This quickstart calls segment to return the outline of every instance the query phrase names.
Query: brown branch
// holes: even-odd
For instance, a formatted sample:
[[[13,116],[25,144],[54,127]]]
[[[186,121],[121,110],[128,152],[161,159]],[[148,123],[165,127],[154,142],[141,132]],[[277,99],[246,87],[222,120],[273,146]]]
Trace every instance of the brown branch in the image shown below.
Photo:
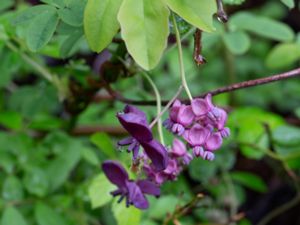
[[[123,135],[127,133],[122,127],[118,126],[81,126],[74,128],[71,132],[71,134],[76,136],[83,135],[89,135],[98,132],[102,132],[114,135]]]
[[[213,95],[213,96],[238,90],[261,85],[270,83],[295,77],[300,75],[300,68],[299,68],[279,74],[257,79],[251,80],[246,81],[219,88],[214,90],[203,93],[195,97],[200,98],[204,97],[209,93]],[[145,106],[150,105],[156,105],[156,101],[154,100],[146,101],[129,99],[124,97],[119,94],[116,94],[116,92],[112,93],[112,90],[109,90],[110,94],[114,97],[114,99],[122,102],[128,104]],[[161,104],[165,105],[170,101],[168,100],[163,100]],[[182,99],[182,101],[186,103],[190,101],[187,99]]]
[[[203,57],[201,53],[202,51],[202,45],[201,41],[202,35],[202,31],[200,29],[196,29],[194,36],[194,52],[193,57],[196,64],[198,66],[205,64],[206,62],[205,58]]]

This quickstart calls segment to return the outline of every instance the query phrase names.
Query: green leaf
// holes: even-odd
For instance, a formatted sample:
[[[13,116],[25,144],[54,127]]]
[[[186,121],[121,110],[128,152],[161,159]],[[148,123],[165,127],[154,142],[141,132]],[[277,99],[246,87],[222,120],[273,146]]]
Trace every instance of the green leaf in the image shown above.
[[[72,26],[81,26],[83,23],[83,16],[84,10],[87,0],[70,0],[64,7],[58,10],[59,17],[61,18],[63,22]]]
[[[158,220],[165,218],[165,217],[168,213],[172,213],[175,209],[176,206],[179,202],[178,198],[174,196],[170,195],[168,196],[162,196],[158,199],[153,199],[154,201],[149,204],[151,204],[151,208],[148,213],[147,216],[147,218],[152,218]]]
[[[5,126],[6,127],[10,129],[17,130],[21,128],[22,126],[22,117],[19,113],[11,111],[7,111],[3,112],[0,112],[0,124]]]
[[[291,9],[295,7],[295,0],[281,0],[281,2],[287,6],[287,7]]]
[[[8,9],[14,5],[14,0],[1,0],[0,3],[0,11],[4,11],[4,10]]]
[[[264,130],[263,123],[267,123],[271,130],[272,131],[278,127],[284,124],[284,120],[282,118],[275,114],[261,110],[260,108],[249,107],[240,108],[232,111],[230,116],[228,120],[228,125],[231,129],[232,135],[236,140],[238,142],[252,144],[256,145],[261,148],[268,148],[268,142],[265,129]],[[247,157],[252,158],[259,159],[263,157],[264,153],[258,150],[247,145],[242,144],[240,147],[243,154]]]
[[[266,59],[266,64],[268,68],[273,69],[280,69],[285,68],[290,66],[294,63],[300,60],[300,45],[293,43],[282,43],[277,45],[269,52],[269,53]]]
[[[244,2],[246,1],[244,0],[224,0],[222,1],[226,4],[235,5],[239,5],[243,3]]]
[[[264,181],[258,176],[254,174],[246,172],[238,171],[231,173],[231,176],[234,181],[239,183],[242,185],[243,185],[248,188],[258,192],[266,192],[268,189]]]
[[[197,181],[204,183],[208,183],[211,178],[216,175],[217,171],[217,165],[208,161],[203,160],[198,158],[198,159],[193,160],[190,164],[188,168],[189,173],[191,177],[192,178]]]
[[[23,216],[16,208],[12,207],[7,207],[9,208],[5,208],[1,221],[1,225],[26,225],[28,224]]]
[[[89,196],[92,206],[92,208],[95,208],[100,207],[106,204],[112,200],[112,194],[111,196],[110,192],[116,189],[116,186],[111,183],[110,182],[106,177],[104,174],[101,174],[99,175],[93,179],[89,187],[88,192]]]
[[[165,0],[166,4],[170,7],[170,9],[176,13],[185,20],[189,23],[198,28],[204,31],[210,32],[215,30],[215,29],[213,25],[213,16],[217,11],[216,1],[206,0],[190,1],[192,0]]]
[[[50,188],[49,189],[53,191],[60,187],[67,179],[71,172],[79,161],[81,157],[81,153],[82,145],[78,142],[74,141],[67,146],[67,149],[64,149],[55,160],[52,161],[49,165],[46,172],[50,184]]]
[[[90,137],[90,141],[98,147],[103,153],[111,158],[115,158],[116,156],[116,150],[110,137],[105,133],[95,133]]]
[[[86,161],[92,165],[97,166],[99,166],[100,162],[97,155],[94,151],[93,149],[86,148],[82,150],[82,158],[86,160]]]
[[[281,126],[276,129],[273,133],[273,139],[277,144],[285,146],[300,146],[300,129],[297,127],[286,125],[285,126]]]
[[[40,1],[54,6],[60,8],[64,6],[64,0],[42,0]]]
[[[138,209],[132,206],[131,206],[128,208],[127,208],[125,203],[124,202],[120,203],[117,203],[117,201],[114,201],[112,208],[113,214],[116,219],[118,225],[139,225],[141,221],[141,211]]]
[[[123,0],[113,0],[115,1],[107,0],[88,0],[85,10],[84,15],[84,28],[87,41],[90,47],[93,51],[100,52],[110,43],[117,32],[119,28],[119,24],[117,20],[117,15],[121,4]]]
[[[48,206],[43,203],[37,203],[35,206],[34,212],[36,221],[37,221],[38,225],[66,225],[67,223],[61,215],[52,208]]]
[[[31,22],[27,30],[26,38],[26,42],[30,50],[35,52],[35,51],[39,50],[45,46],[51,39],[54,33],[59,20],[57,12],[55,8],[53,7],[50,8],[34,18]]]
[[[285,24],[269,18],[256,15],[253,14],[248,12],[240,12],[235,14],[230,18],[229,25],[232,30],[236,30],[237,29],[249,31],[253,33],[261,36],[267,38],[279,41],[283,41],[287,42],[293,40],[295,35],[293,31],[289,26]]]
[[[48,188],[49,183],[47,179],[47,174],[42,170],[38,168],[32,168],[25,173],[24,180],[24,184],[28,192],[30,193],[38,196],[41,197],[45,196],[47,194]]]
[[[64,58],[68,57],[73,54],[74,50],[78,47],[78,44],[83,36],[83,30],[79,29],[77,29],[68,36],[62,43],[60,49],[60,56]]]
[[[165,6],[161,0],[124,0],[119,11],[118,17],[121,27],[121,33],[126,45],[127,49],[136,62],[144,69],[149,70],[155,67],[158,63],[167,44],[167,39],[169,31],[169,26],[168,22],[169,12],[168,8]]]
[[[18,178],[14,176],[10,176],[5,179],[2,189],[2,198],[8,201],[17,201],[23,199],[24,195],[22,184]]]
[[[13,19],[12,23],[15,25],[26,25],[33,21],[34,18],[48,11],[51,11],[56,9],[52,6],[46,5],[37,5],[37,6],[26,8],[28,9],[24,10],[17,14],[17,16]]]
[[[250,47],[250,39],[248,35],[245,32],[241,31],[237,31],[233,32],[225,33],[223,39],[224,37],[224,42],[226,46],[232,53],[236,55],[240,55],[246,53]]]

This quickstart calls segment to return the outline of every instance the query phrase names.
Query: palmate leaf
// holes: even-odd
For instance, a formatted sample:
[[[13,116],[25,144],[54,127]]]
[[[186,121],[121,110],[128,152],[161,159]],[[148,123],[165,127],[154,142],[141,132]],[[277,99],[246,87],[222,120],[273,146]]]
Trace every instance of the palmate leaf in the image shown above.
[[[208,0],[196,0],[198,1],[192,0],[165,0],[166,4],[170,7],[171,10],[175,12],[181,17],[189,23],[198,28],[204,31],[210,32],[214,30],[213,23],[213,14],[217,12],[217,10],[216,1]]]
[[[165,4],[160,0],[124,0],[119,11],[118,17],[121,27],[121,31],[122,37],[125,41],[126,46],[129,52],[136,62],[144,69],[149,70],[155,67],[159,61],[167,44],[167,39],[169,32],[169,26],[168,21],[169,15],[169,11]]]
[[[84,29],[88,44],[93,51],[100,52],[111,42],[114,36],[118,32],[119,24],[117,20],[117,16],[122,0],[88,0],[85,10],[84,15]]]

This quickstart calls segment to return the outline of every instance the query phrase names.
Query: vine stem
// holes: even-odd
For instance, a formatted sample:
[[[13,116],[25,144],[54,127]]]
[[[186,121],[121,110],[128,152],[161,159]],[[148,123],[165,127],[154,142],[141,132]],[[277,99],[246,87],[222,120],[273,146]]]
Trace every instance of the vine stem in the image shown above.
[[[187,94],[190,101],[193,99],[190,91],[187,84],[186,79],[184,66],[182,50],[181,40],[180,35],[176,21],[174,14],[175,13],[171,13],[171,16],[175,32],[176,36],[176,40],[178,49],[178,55],[180,67],[180,74],[182,82],[182,84]]]
[[[150,84],[152,87],[156,97],[157,117],[155,117],[159,119],[157,120],[158,128],[158,132],[160,140],[160,141],[164,146],[164,139],[163,135],[162,126],[161,116],[159,116],[161,112],[161,97],[157,87],[151,78],[146,72],[142,72],[141,74],[143,75]]]
[[[183,90],[183,86],[181,84],[177,91],[173,97],[166,105],[160,113],[161,114],[158,114],[156,118],[151,122],[150,127],[151,129],[156,123],[157,122],[158,122],[164,113],[170,108],[173,103],[178,97],[182,91]]]
[[[58,77],[52,74],[44,67],[35,61],[26,54],[19,50],[15,45],[8,41],[5,44],[8,48],[14,52],[18,53],[25,62],[27,63],[39,73],[44,78],[51,83],[56,87],[59,93],[59,99],[62,100],[66,97],[67,94],[61,82]]]
[[[206,96],[209,93],[214,96],[224,93],[226,93],[238,90],[252,87],[266,84],[291,78],[295,77],[300,76],[300,68],[296,68],[296,69],[285,72],[267,77],[251,80],[246,81],[233,84],[203,93],[195,97],[198,98],[202,98]],[[143,101],[130,99],[122,97],[119,97],[115,99],[128,104],[139,105],[156,105],[156,101],[151,100],[149,101]],[[162,100],[162,105],[164,105],[168,104],[169,100]],[[181,99],[182,102],[187,102],[190,100],[188,99]]]

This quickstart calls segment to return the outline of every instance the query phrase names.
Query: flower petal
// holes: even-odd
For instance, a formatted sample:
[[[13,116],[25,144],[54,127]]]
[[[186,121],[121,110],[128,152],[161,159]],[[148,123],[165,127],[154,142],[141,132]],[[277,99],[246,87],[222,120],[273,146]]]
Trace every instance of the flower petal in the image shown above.
[[[223,141],[220,133],[218,132],[214,133],[212,133],[207,139],[205,145],[205,149],[209,151],[212,151],[216,150],[221,147]]]
[[[185,155],[187,151],[185,144],[181,141],[179,139],[175,138],[173,141],[172,149],[171,153],[173,153],[171,154],[177,157],[180,157]]]
[[[127,181],[126,184],[128,191],[128,197],[129,203],[134,205],[136,208],[143,209],[147,209],[149,206],[148,200],[145,197],[140,188],[136,183],[132,181]]]
[[[110,160],[105,160],[107,161],[103,162],[102,167],[103,171],[108,179],[114,184],[121,188],[126,186],[125,182],[129,179],[126,171],[120,163],[116,161]]]
[[[206,114],[210,109],[207,103],[208,102],[203,99],[197,98],[192,100],[191,105],[193,112],[196,116],[201,116]]]
[[[152,195],[158,197],[160,196],[160,188],[152,182],[148,180],[139,180],[138,179],[137,184],[145,195],[146,194]]]
[[[147,155],[151,160],[156,170],[159,171],[163,170],[167,167],[168,163],[168,154],[166,148],[161,144],[157,141],[153,139],[149,142],[141,143],[142,147],[143,145],[144,150]]]
[[[130,113],[122,114],[124,113],[120,113],[116,115],[118,116],[117,117],[124,128],[135,138],[140,142],[149,141],[153,138],[151,130],[148,125],[144,120],[143,118],[138,116],[138,114]]]
[[[181,124],[186,127],[187,126],[191,125],[191,124],[193,121],[195,116],[194,114],[191,106],[188,106],[182,105],[179,110],[177,118],[177,122]]]
[[[196,124],[195,124],[190,130],[188,134],[188,142],[193,146],[199,146],[204,144],[206,140],[209,135],[210,131],[206,128],[201,126],[202,125]]]

